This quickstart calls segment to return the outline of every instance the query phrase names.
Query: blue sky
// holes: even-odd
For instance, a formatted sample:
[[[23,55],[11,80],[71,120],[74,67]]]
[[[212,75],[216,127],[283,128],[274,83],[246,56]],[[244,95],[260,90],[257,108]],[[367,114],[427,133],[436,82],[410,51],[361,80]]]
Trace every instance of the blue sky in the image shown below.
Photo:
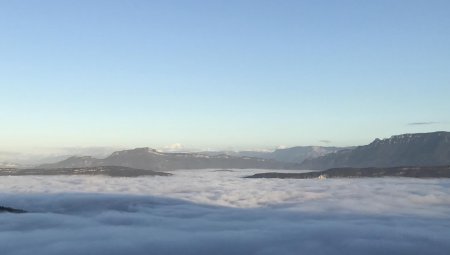
[[[382,138],[401,133],[424,132],[450,129],[450,1],[183,1],[73,1],[0,1],[0,149],[40,147],[103,146],[134,147],[140,146],[161,147],[175,142],[194,148],[266,148],[281,145],[352,145],[368,143],[376,137]]]

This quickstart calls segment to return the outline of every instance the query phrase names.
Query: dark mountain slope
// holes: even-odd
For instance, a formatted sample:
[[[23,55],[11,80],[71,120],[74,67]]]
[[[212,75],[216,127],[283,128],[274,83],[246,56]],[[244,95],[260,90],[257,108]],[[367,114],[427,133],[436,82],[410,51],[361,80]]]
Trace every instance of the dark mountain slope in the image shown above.
[[[410,166],[425,166],[446,165],[450,164],[450,132],[434,132],[432,133],[422,133],[397,135],[387,139],[376,139],[368,145],[356,147],[354,150],[345,150],[312,159],[306,159],[301,165],[301,169],[321,170],[340,167],[379,167]]]

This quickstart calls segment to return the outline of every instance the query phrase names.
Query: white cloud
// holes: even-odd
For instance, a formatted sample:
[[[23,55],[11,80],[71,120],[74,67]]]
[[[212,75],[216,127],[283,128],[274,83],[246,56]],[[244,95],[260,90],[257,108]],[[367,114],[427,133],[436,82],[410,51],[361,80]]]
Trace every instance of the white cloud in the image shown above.
[[[182,144],[178,143],[173,143],[175,144],[171,144],[163,147],[161,150],[162,151],[170,152],[183,151],[185,148]]]
[[[84,176],[28,177],[0,177],[0,203],[4,205],[29,210],[34,213],[22,214],[0,214],[0,246],[1,254],[221,254],[448,254],[450,234],[450,181],[443,179],[424,180],[404,178],[303,180],[259,179],[243,179],[239,177],[260,171],[251,170],[228,172],[216,172],[209,170],[174,171],[174,176],[164,177],[117,178]]]

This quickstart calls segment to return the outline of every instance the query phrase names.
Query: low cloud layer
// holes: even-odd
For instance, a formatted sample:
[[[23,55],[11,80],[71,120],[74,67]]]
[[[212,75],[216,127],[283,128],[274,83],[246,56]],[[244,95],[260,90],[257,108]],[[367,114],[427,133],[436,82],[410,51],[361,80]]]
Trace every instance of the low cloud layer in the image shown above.
[[[202,171],[176,171],[172,177],[119,178],[78,176],[40,177],[5,177],[0,179],[0,204],[32,211],[26,214],[0,214],[0,254],[247,254],[448,254],[450,250],[450,215],[450,181],[434,179],[426,180],[403,178],[308,180],[243,179],[238,177],[260,171],[250,171],[218,172],[206,170]]]

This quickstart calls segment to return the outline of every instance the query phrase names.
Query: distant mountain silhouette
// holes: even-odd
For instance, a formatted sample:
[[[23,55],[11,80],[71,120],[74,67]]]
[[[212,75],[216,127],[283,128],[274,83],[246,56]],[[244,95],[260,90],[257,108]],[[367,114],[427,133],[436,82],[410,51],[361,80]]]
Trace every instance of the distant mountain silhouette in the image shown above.
[[[267,159],[272,159],[280,162],[295,163],[302,163],[306,159],[310,158],[314,158],[338,151],[353,148],[351,147],[335,147],[313,146],[298,146],[289,148],[282,149],[278,149],[274,151],[218,151],[200,152],[201,154],[212,155],[220,155],[222,154],[239,157],[253,157]]]
[[[274,159],[278,161],[285,162],[302,163],[305,159],[309,159],[314,158],[343,150],[350,148],[335,147],[311,146],[299,146],[283,149],[279,149],[275,150],[272,154]]]
[[[332,168],[351,167],[361,168],[370,167],[422,166],[450,165],[450,132],[440,132],[409,134],[397,135],[387,139],[375,139],[371,144],[350,148],[305,146],[277,150],[273,152],[244,151],[238,152],[213,152],[191,153],[166,153],[148,148],[140,148],[115,152],[103,159],[98,159],[90,156],[80,157],[71,157],[58,163],[41,165],[37,168],[67,168],[109,166],[121,166],[139,169],[163,171],[181,169],[205,169],[209,168],[224,169],[234,168],[241,169],[257,168],[262,169],[294,169],[323,170]]]
[[[376,139],[368,145],[357,147],[351,150],[344,150],[311,159],[306,159],[301,165],[301,169],[320,170],[342,167],[384,167],[407,166],[425,166],[450,165],[450,132],[444,132],[423,133],[395,135],[387,139]]]
[[[165,153],[149,148],[136,148],[138,149],[127,150],[115,152],[105,159],[98,159],[91,157],[71,157],[65,160],[52,164],[47,164],[39,166],[38,168],[52,169],[57,168],[95,167],[96,166],[121,166],[139,169],[164,171],[167,170],[188,169],[229,168],[247,169],[251,168],[270,169],[298,169],[300,164],[284,163],[269,159],[265,159],[250,157],[238,157],[227,155],[208,155],[196,153]]]

